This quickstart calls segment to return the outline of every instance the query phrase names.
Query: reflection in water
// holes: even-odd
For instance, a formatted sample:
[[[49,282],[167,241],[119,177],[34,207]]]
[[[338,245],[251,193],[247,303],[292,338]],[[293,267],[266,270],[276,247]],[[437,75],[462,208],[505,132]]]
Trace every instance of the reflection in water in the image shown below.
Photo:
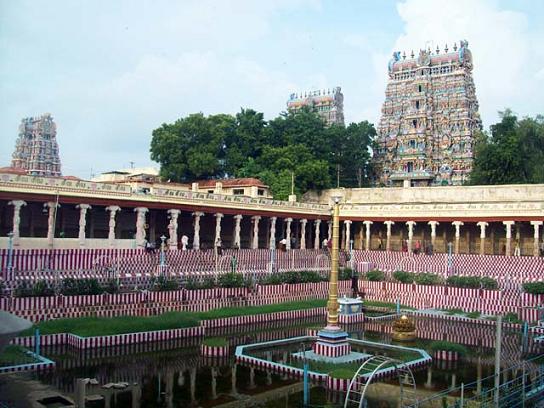
[[[38,385],[54,395],[61,394],[75,398],[75,378],[96,378],[101,386],[87,387],[87,395],[102,395],[103,402],[94,406],[117,408],[174,407],[235,407],[257,402],[264,407],[300,407],[302,403],[302,384],[285,375],[236,364],[233,356],[222,358],[209,358],[200,356],[200,339],[186,339],[159,343],[144,344],[104,349],[80,351],[67,346],[43,348],[45,355],[57,362],[57,369],[43,373],[26,373],[0,377],[0,400],[9,400],[12,407],[27,407],[35,389]],[[476,393],[489,386],[481,380],[493,373],[493,354],[492,341],[494,330],[493,326],[446,322],[430,319],[418,319],[418,332],[430,340],[420,339],[413,346],[425,349],[433,339],[449,339],[453,336],[464,338],[471,354],[459,362],[438,362],[415,373],[416,381],[421,392],[431,393],[476,381]],[[307,327],[322,323],[314,320],[297,327],[278,328],[277,322],[269,330],[262,326],[260,331],[247,334],[253,327],[229,328],[227,336],[231,345],[281,338],[305,335]],[[391,322],[357,324],[348,329],[353,337],[390,343],[391,339],[389,333]],[[504,368],[521,360],[520,335],[505,329],[503,337],[503,354]],[[311,391],[311,402],[315,404],[339,403],[343,396],[314,386]],[[288,362],[291,358],[288,350],[263,350],[264,359]],[[125,390],[103,389],[101,385],[113,382],[125,382],[130,385]],[[514,371],[504,374],[503,380],[514,378],[520,374]],[[370,401],[369,406],[382,406],[382,402]],[[533,353],[543,351],[532,344]]]

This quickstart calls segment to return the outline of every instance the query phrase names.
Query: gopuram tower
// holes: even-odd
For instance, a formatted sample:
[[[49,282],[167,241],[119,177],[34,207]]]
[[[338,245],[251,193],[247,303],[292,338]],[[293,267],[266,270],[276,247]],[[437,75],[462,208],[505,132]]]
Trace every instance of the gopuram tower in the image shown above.
[[[450,53],[446,44],[442,54],[438,46],[435,52],[422,49],[416,57],[413,52],[408,59],[405,53],[395,52],[388,65],[389,79],[386,89],[386,97],[382,107],[382,114],[377,130],[376,145],[373,159],[377,173],[376,184],[390,186],[460,185],[467,180],[472,168],[473,160],[474,133],[482,128],[472,75],[473,62],[467,41],[461,41],[459,49],[455,43]]]
[[[287,108],[288,112],[296,113],[304,107],[308,107],[312,111],[317,112],[320,117],[324,120],[327,126],[334,124],[343,125],[344,123],[344,118],[343,103],[344,97],[341,91],[341,87],[334,87],[336,88],[325,90],[316,90],[297,94],[295,93],[291,94],[287,103]]]
[[[39,117],[31,117],[23,119],[19,127],[19,134],[16,143],[15,151],[13,152],[11,167],[24,170],[30,175],[51,176],[61,176],[61,166],[58,146],[56,138],[56,125],[51,115],[47,113]]]

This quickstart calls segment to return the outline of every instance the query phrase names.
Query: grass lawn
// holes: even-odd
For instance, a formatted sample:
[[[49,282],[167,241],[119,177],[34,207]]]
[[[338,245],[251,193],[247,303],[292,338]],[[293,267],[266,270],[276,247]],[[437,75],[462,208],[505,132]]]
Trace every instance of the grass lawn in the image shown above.
[[[84,337],[121,334],[128,333],[182,328],[198,326],[201,320],[207,320],[228,317],[269,313],[275,312],[307,309],[325,306],[326,300],[309,300],[305,301],[289,302],[270,305],[242,307],[231,307],[212,310],[205,312],[170,312],[155,316],[146,317],[130,316],[122,316],[110,318],[102,317],[91,317],[56,319],[43,322],[38,325],[41,334],[72,333]],[[20,336],[29,336],[33,334],[34,328],[21,332]]]
[[[146,317],[130,316],[122,316],[110,318],[104,317],[91,317],[56,319],[43,322],[38,325],[41,334],[72,333],[84,337],[88,337],[170,329],[192,327],[198,326],[200,321],[221,318],[262,314],[277,312],[309,309],[326,306],[326,299],[312,299],[301,301],[296,301],[267,305],[239,307],[228,307],[216,309],[205,312],[170,312],[155,316]],[[395,308],[394,304],[381,302],[365,301],[365,305]],[[33,334],[34,328],[21,332],[20,336],[29,336]]]
[[[16,345],[8,345],[0,355],[0,366],[4,367],[8,366],[33,363],[39,361],[30,355],[26,353],[26,349],[20,346]]]

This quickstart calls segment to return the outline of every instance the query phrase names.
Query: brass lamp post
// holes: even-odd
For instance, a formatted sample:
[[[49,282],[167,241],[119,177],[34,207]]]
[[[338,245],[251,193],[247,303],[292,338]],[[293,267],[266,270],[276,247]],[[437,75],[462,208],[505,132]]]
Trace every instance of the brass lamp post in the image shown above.
[[[339,255],[339,207],[340,197],[338,196],[333,197],[334,202],[333,211],[332,245],[331,252],[331,268],[329,288],[329,296],[327,304],[328,315],[327,320],[327,327],[324,329],[333,331],[340,330],[338,326],[338,310],[339,306],[338,301],[338,277]]]

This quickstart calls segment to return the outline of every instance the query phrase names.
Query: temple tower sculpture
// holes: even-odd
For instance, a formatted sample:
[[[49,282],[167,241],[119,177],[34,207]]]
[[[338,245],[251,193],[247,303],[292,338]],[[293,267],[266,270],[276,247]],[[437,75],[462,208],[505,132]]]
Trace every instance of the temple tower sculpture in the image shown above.
[[[56,138],[56,125],[51,115],[47,113],[39,117],[31,117],[23,119],[19,127],[19,133],[16,143],[15,151],[13,152],[11,167],[24,170],[30,175],[51,176],[61,176],[61,166],[58,146]]]
[[[467,41],[461,40],[459,49],[455,43],[451,53],[446,45],[442,53],[438,47],[433,53],[430,49],[420,51],[416,57],[412,52],[408,59],[405,53],[395,52],[388,65],[389,77],[380,121],[378,127],[373,159],[377,173],[376,184],[390,186],[460,185],[467,180],[472,168],[474,140],[475,132],[482,128],[472,75],[473,63]]]
[[[332,90],[318,90],[297,94],[295,93],[291,94],[287,103],[287,110],[290,112],[295,113],[305,106],[309,107],[313,111],[318,113],[321,118],[326,122],[327,126],[334,124],[344,125],[343,101],[344,97],[341,91],[341,87],[337,87]]]

